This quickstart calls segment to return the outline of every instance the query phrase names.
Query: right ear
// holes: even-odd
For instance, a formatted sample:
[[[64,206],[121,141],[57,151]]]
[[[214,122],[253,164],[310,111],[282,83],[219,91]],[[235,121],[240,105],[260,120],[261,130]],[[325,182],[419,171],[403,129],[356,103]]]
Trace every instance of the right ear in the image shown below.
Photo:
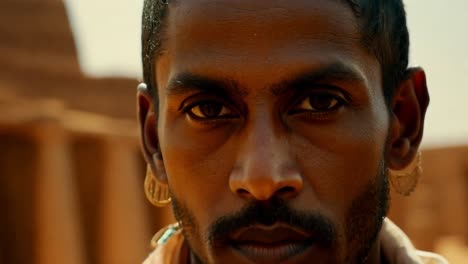
[[[154,176],[162,183],[167,183],[167,179],[162,156],[159,145],[159,141],[157,131],[157,113],[155,110],[155,106],[153,98],[150,93],[146,84],[142,83],[138,85],[137,96],[137,105],[138,121],[140,129],[141,148],[145,159],[148,165],[150,166]]]

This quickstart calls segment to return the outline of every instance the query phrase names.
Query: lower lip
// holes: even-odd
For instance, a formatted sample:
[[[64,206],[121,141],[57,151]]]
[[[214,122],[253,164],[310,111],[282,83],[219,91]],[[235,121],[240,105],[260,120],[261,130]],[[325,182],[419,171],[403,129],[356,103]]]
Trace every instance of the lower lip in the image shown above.
[[[236,242],[232,243],[232,247],[239,253],[255,263],[259,262],[264,263],[276,263],[287,260],[291,258],[295,257],[303,253],[309,249],[313,244],[312,242],[304,241],[297,242],[296,240],[291,242],[277,243],[271,244],[257,243],[253,242],[237,243]]]

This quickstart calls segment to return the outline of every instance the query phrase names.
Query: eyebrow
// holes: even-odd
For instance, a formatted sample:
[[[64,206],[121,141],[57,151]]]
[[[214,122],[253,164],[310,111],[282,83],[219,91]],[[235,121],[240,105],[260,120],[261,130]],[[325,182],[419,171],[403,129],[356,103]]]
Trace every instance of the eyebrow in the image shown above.
[[[273,95],[280,96],[291,89],[298,90],[314,86],[320,83],[339,81],[356,82],[367,88],[366,80],[361,73],[347,65],[340,62],[334,62],[318,69],[312,69],[306,70],[298,74],[275,83],[267,85]],[[248,89],[240,84],[237,80],[229,78],[213,78],[187,72],[183,72],[170,79],[166,89],[166,94],[170,96],[176,96],[186,94],[194,91],[198,91],[216,94],[231,96],[244,97],[248,95]]]
[[[327,82],[340,81],[352,82],[360,84],[364,87],[367,87],[366,84],[367,83],[365,77],[361,73],[347,65],[340,62],[336,62],[325,66],[315,70],[308,70],[298,74],[292,78],[287,79],[279,82],[270,86],[271,91],[275,96],[280,96],[289,90],[292,89],[298,90],[314,86],[321,83],[326,84]]]
[[[233,96],[241,96],[243,97],[247,95],[247,89],[241,86],[238,81],[228,78],[217,79],[195,74],[188,72],[183,72],[170,80],[167,86],[166,90],[166,94],[172,96],[176,96],[186,94],[194,91],[198,91],[217,94],[221,94]]]

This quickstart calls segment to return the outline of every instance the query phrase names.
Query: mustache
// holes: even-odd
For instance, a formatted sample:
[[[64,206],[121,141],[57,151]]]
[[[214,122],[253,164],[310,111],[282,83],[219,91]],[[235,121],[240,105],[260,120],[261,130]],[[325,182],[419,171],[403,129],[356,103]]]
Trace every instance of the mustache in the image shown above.
[[[231,234],[238,230],[255,225],[259,225],[270,226],[276,223],[281,223],[295,228],[309,234],[313,234],[314,241],[322,246],[329,247],[337,240],[336,229],[331,220],[319,213],[309,213],[301,212],[290,207],[287,202],[280,198],[272,198],[271,200],[251,202],[245,206],[238,212],[218,218],[209,228],[205,239],[213,248],[225,246],[229,242]]]

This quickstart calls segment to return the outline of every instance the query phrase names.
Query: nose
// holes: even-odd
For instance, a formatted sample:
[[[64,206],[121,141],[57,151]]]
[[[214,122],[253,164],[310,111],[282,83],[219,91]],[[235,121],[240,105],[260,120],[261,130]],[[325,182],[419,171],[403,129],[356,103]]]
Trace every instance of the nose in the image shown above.
[[[231,191],[244,199],[265,201],[277,196],[284,199],[290,199],[298,195],[303,187],[303,179],[294,159],[289,151],[291,147],[289,143],[286,135],[277,132],[275,133],[273,127],[268,120],[262,119],[245,132],[245,138],[238,154],[238,161],[229,178],[229,183]]]

